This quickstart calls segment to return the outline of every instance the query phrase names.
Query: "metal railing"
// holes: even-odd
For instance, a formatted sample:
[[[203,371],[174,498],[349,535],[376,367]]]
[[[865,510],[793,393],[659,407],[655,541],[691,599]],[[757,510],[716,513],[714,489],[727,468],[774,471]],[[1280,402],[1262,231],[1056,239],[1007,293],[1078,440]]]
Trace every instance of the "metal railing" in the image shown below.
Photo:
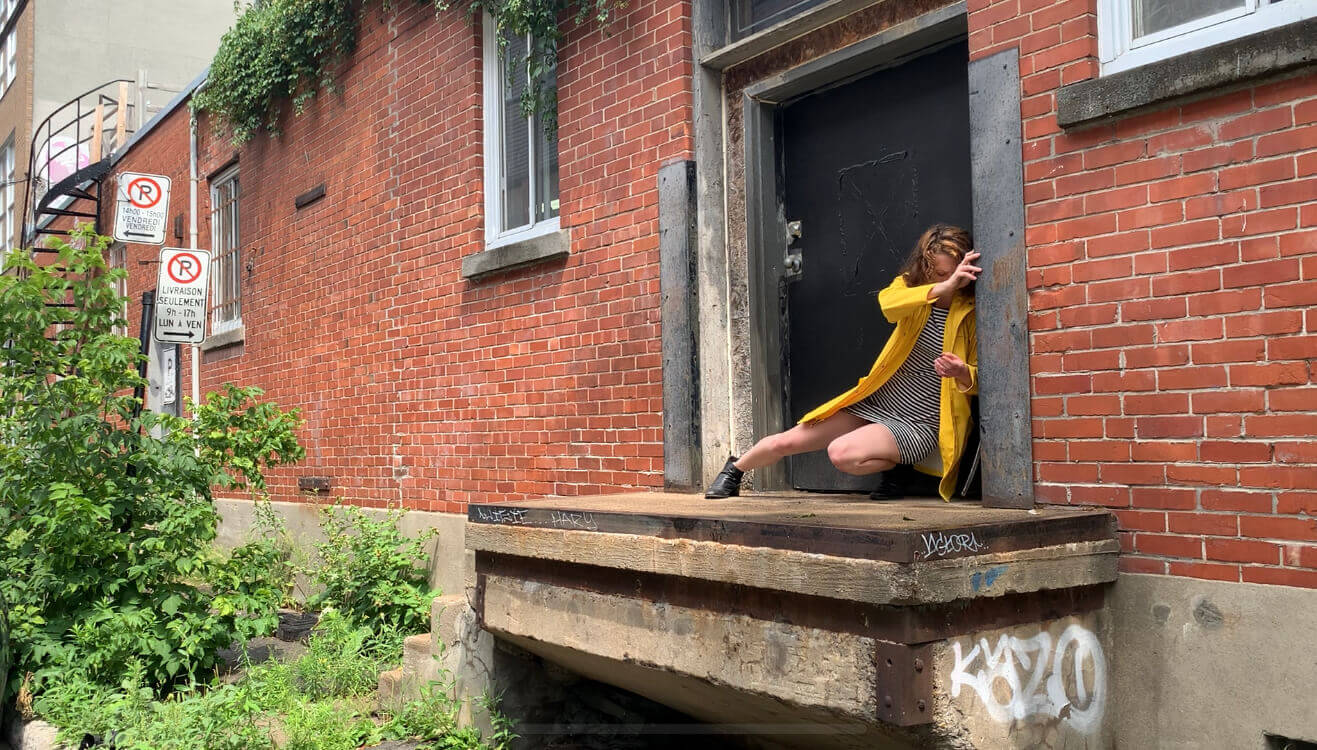
[[[141,126],[141,107],[136,100],[137,81],[117,79],[87,91],[58,108],[40,123],[33,132],[29,157],[29,183],[23,214],[29,221],[36,222],[49,203],[59,196],[50,192],[53,187],[71,179],[82,170],[106,159]]]

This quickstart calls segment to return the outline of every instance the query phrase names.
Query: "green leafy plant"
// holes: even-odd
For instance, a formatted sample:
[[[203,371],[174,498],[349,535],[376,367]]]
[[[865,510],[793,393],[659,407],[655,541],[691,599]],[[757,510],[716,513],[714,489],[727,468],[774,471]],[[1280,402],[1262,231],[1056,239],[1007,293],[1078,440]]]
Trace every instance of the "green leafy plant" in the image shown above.
[[[489,740],[490,745],[497,750],[505,750],[519,737],[514,731],[514,721],[499,710],[501,696],[486,692],[480,696],[479,701],[489,719],[493,733]]]
[[[192,96],[192,105],[196,111],[212,113],[230,129],[234,143],[242,144],[262,131],[279,135],[279,123],[289,103],[297,114],[320,91],[337,92],[337,75],[356,49],[363,0],[268,0],[246,5],[233,27],[224,35],[210,68],[206,84]],[[525,115],[541,114],[548,129],[556,128],[556,90],[544,84],[556,61],[558,46],[563,37],[561,20],[573,20],[578,25],[592,21],[603,27],[625,0],[416,0],[433,6],[437,13],[462,6],[470,15],[488,11],[499,31],[516,36],[531,36],[535,41],[525,53],[524,65],[529,83],[521,98]],[[379,8],[388,11],[391,0],[378,0]],[[500,50],[506,55],[506,37],[500,33]]]
[[[353,625],[370,627],[375,633],[400,643],[404,635],[428,630],[430,604],[439,593],[429,587],[427,572],[418,565],[427,558],[426,547],[434,532],[410,538],[403,535],[398,526],[402,511],[392,511],[377,521],[353,506],[336,506],[322,509],[321,527],[327,538],[315,547],[320,561],[308,573],[313,584],[322,590],[307,603],[309,607],[329,606],[339,610]]]
[[[290,662],[269,661],[256,665],[248,664],[237,682],[179,691],[161,701],[146,683],[140,665],[133,665],[118,685],[108,686],[71,671],[36,699],[37,713],[60,728],[61,739],[76,741],[86,734],[113,738],[114,746],[126,750],[270,750],[275,747],[304,750],[352,750],[388,739],[420,739],[424,747],[450,750],[505,749],[511,737],[509,720],[487,705],[496,732],[489,740],[483,740],[478,730],[456,724],[460,702],[451,695],[451,685],[433,684],[423,689],[421,696],[393,714],[377,715],[374,704],[375,676],[398,658],[372,645],[370,629],[352,627],[340,613],[328,609],[311,635],[306,654]]]
[[[232,550],[227,557],[215,560],[208,566],[202,580],[213,596],[211,608],[222,616],[246,615],[237,620],[234,636],[240,641],[273,632],[279,624],[278,608],[294,603],[291,598],[294,582],[293,548],[281,525],[274,526],[258,523],[257,530],[248,542]]]
[[[187,683],[212,670],[217,652],[247,627],[243,621],[265,617],[266,598],[231,591],[205,592],[194,583],[209,573],[208,547],[216,535],[217,517],[211,498],[212,484],[263,488],[262,470],[303,457],[294,435],[299,418],[256,401],[260,390],[228,387],[202,404],[191,404],[197,423],[139,409],[138,341],[114,334],[124,302],[114,289],[124,271],[107,269],[104,258],[110,239],[79,229],[71,243],[55,242],[56,261],[40,264],[19,251],[8,256],[9,274],[0,277],[0,341],[7,343],[0,372],[0,544],[0,591],[9,605],[12,656],[7,691],[14,694],[22,674],[33,672],[32,690],[38,694],[55,674],[75,670],[91,681],[114,684],[132,670],[153,690]],[[216,596],[230,598],[226,612],[211,610]]]
[[[379,643],[378,632],[368,627],[354,625],[342,612],[331,608],[323,611],[310,641],[308,651],[290,667],[292,678],[300,694],[312,699],[341,698],[368,693],[376,688],[379,673],[401,660],[401,648]]]

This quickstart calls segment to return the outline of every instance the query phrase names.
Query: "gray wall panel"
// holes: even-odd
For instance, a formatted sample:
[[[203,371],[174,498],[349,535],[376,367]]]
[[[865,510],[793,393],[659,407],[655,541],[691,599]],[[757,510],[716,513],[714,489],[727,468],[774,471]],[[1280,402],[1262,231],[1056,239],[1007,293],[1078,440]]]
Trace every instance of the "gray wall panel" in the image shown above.
[[[1015,48],[969,63],[969,85],[975,240],[984,270],[977,285],[977,329],[978,333],[983,491],[985,505],[999,507],[1031,507],[1033,503],[1029,354],[1028,344],[1026,271],[1018,55]]]

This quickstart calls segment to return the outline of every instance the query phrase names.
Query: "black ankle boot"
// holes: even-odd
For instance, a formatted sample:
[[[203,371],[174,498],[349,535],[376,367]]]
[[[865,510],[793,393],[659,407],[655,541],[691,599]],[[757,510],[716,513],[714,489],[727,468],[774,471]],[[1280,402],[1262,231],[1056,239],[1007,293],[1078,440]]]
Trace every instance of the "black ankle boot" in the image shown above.
[[[906,488],[904,484],[891,477],[888,472],[884,472],[880,477],[880,481],[878,487],[869,494],[869,499],[875,501],[897,500],[902,499],[906,496]]]
[[[738,496],[744,472],[735,467],[734,462],[738,459],[734,456],[730,456],[722,471],[717,476],[706,491],[705,498],[720,499]]]

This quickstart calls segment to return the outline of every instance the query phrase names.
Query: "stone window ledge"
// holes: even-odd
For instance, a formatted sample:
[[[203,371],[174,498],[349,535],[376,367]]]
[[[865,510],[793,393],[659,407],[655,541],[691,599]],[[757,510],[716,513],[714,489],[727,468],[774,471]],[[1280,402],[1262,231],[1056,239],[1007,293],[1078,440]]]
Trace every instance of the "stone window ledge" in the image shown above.
[[[1208,92],[1317,63],[1317,46],[1311,41],[1317,38],[1317,18],[1305,20],[1111,75],[1067,85],[1058,90],[1058,124],[1062,127],[1088,126],[1149,109],[1174,99]]]
[[[200,347],[202,351],[210,351],[230,346],[236,344],[243,343],[245,339],[245,326],[240,326],[217,334],[213,334],[209,336],[201,343]]]
[[[466,279],[476,281],[492,274],[502,272],[545,261],[567,257],[570,252],[570,232],[564,228],[546,234],[484,250],[463,258],[461,276]]]

